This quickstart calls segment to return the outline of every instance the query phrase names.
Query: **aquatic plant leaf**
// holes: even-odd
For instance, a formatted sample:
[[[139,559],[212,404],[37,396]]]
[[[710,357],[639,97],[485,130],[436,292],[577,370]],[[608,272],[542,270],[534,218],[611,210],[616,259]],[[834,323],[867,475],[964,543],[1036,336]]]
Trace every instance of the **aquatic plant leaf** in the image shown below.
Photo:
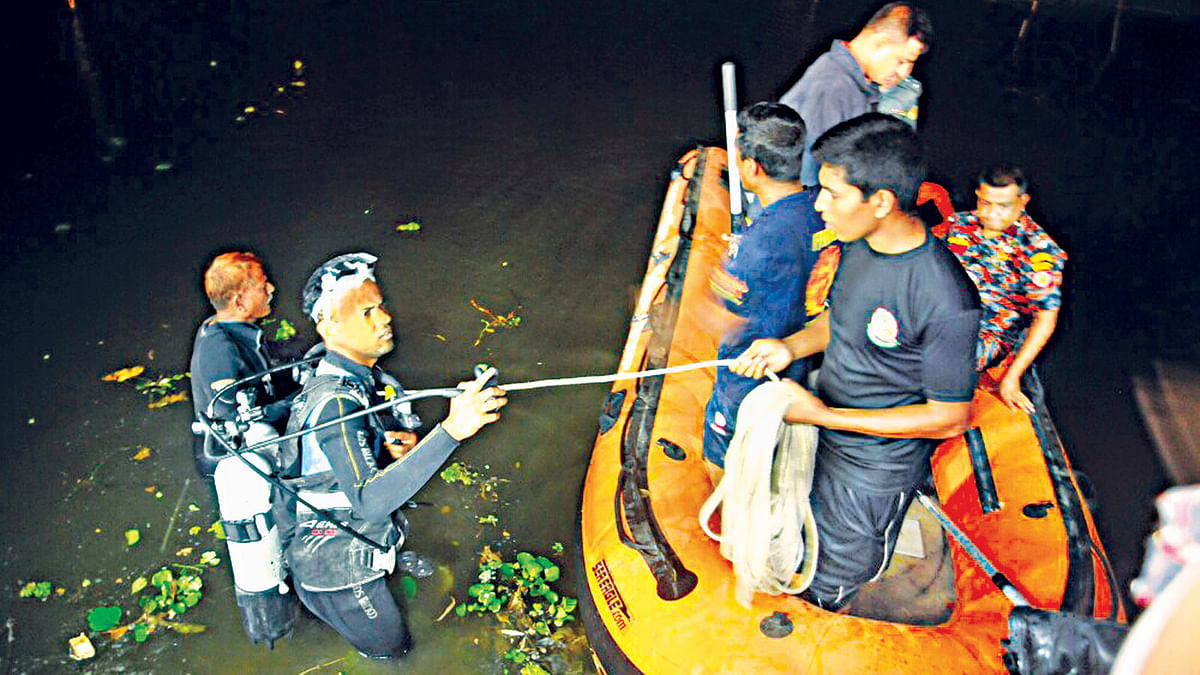
[[[487,604],[487,608],[489,611],[494,613],[499,612],[502,606],[502,601],[497,597],[492,597]]]
[[[139,599],[139,607],[146,613],[152,613],[158,610],[161,605],[159,596],[144,596]]]
[[[180,615],[184,613],[188,609],[188,605],[181,601],[178,601],[171,604],[170,608],[176,615]]]
[[[213,522],[208,529],[209,532],[212,532],[217,539],[222,540],[226,539],[222,524],[220,520],[218,520]]]
[[[415,233],[421,231],[421,225],[418,221],[401,222],[397,221],[396,228],[396,232]]]
[[[520,675],[551,675],[551,673],[535,663],[530,662],[524,664],[520,672]]]
[[[459,604],[454,610],[456,616],[461,617],[465,617],[467,610],[467,604]]]
[[[179,557],[183,557],[190,556],[193,551],[193,547],[189,546],[178,549],[174,554]]]
[[[216,554],[215,551],[209,550],[202,553],[200,559],[200,563],[209,565],[214,567],[220,564],[221,560]]]
[[[168,591],[174,579],[174,576],[170,569],[162,568],[151,577],[151,582],[154,586],[159,588],[166,592]]]
[[[404,576],[401,580],[401,584],[403,588],[406,598],[411,600],[415,597],[417,588],[415,578],[408,576]]]
[[[47,598],[51,594],[52,586],[51,582],[47,581],[30,581],[23,586],[19,592],[19,598],[32,597],[42,599]]]
[[[148,581],[144,576],[140,576],[131,583],[131,594],[137,594],[147,586]]]
[[[94,632],[99,632],[108,630],[118,625],[123,615],[123,611],[121,607],[117,606],[102,606],[91,609],[87,615],[87,622],[90,630]]]
[[[562,543],[557,541],[552,544],[551,549],[555,554],[561,555],[564,551],[564,547]]]
[[[173,622],[167,625],[172,630],[180,634],[196,634],[205,632],[207,628],[205,624],[189,623]]]
[[[148,625],[140,622],[133,625],[132,629],[135,641],[139,643],[145,642],[152,631],[152,628]]]
[[[274,341],[279,342],[283,342],[291,340],[297,333],[295,326],[289,321],[285,319],[281,319],[280,324],[276,330],[274,337]]]
[[[119,369],[105,375],[101,378],[103,381],[124,382],[140,375],[145,371],[145,367],[140,365]]]
[[[151,402],[147,406],[148,408],[153,409],[161,408],[173,404],[189,400],[187,392],[180,391],[163,397]]]
[[[132,528],[125,531],[124,534],[125,542],[127,547],[131,547],[137,544],[140,540],[140,531],[136,528]]]

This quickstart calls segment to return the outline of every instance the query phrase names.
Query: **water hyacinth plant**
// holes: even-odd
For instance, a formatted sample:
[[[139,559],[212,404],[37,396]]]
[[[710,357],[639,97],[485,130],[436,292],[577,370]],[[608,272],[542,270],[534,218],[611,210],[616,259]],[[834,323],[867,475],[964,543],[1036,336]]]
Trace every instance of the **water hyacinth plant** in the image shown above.
[[[517,553],[514,560],[506,561],[486,545],[479,562],[478,582],[467,589],[467,599],[455,607],[455,613],[462,618],[468,615],[492,616],[504,626],[499,632],[507,639],[510,647],[504,654],[504,659],[523,675],[549,672],[549,658],[573,640],[573,635],[560,635],[565,626],[575,620],[576,599],[559,594],[552,586],[560,577],[560,567],[548,558],[525,551]]]

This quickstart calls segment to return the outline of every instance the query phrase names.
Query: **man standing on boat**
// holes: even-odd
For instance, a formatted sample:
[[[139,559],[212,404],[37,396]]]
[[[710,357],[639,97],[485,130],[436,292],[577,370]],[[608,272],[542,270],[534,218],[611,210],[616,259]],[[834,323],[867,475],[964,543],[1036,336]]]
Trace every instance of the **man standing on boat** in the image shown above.
[[[256,322],[270,314],[274,287],[267,276],[261,258],[250,252],[228,252],[215,257],[205,272],[204,279],[205,292],[215,311],[198,329],[190,362],[192,398],[196,417],[205,414],[216,393],[239,379],[267,370],[272,364],[264,348],[262,331]],[[246,389],[254,395],[255,405],[262,408],[265,422],[281,429],[287,420],[290,402],[283,398],[289,385],[295,389],[289,378],[267,376]],[[194,456],[198,473],[211,477],[217,463],[227,453],[205,432],[195,437]],[[213,418],[220,420],[234,420],[238,411],[232,394],[227,394],[213,405]]]
[[[411,431],[399,429],[390,415],[375,413],[345,420],[346,416],[376,405],[402,392],[392,379],[374,365],[394,347],[391,319],[374,276],[375,256],[359,253],[336,257],[318,268],[310,277],[303,290],[303,308],[315,324],[328,352],[298,395],[288,427],[289,432],[342,420],[285,445],[281,474],[299,478],[300,495],[312,505],[334,513],[334,518],[375,544],[369,544],[290,497],[280,519],[293,522],[295,533],[285,551],[300,600],[313,614],[337,630],[366,657],[381,659],[401,658],[411,648],[411,639],[404,615],[387,588],[385,577],[397,564],[396,550],[404,543],[406,520],[399,509],[429,480],[460,443],[497,418],[506,401],[503,390],[484,386],[495,371],[489,368],[451,400],[448,416],[421,440]]]
[[[878,109],[881,90],[894,88],[911,75],[916,60],[933,45],[933,25],[925,11],[907,2],[892,2],[879,9],[851,41],[834,41],[829,50],[810,65],[800,79],[779,100],[798,111],[806,124],[809,138],[805,151],[801,181],[806,186],[817,186],[819,165],[812,155],[812,143],[826,131],[838,123]]]
[[[977,367],[981,370],[1001,364],[1010,354],[1012,358],[999,383],[998,395],[1011,409],[1034,413],[1033,403],[1021,390],[1021,380],[1054,332],[1061,304],[1061,288],[1067,255],[1025,211],[1030,198],[1026,178],[1021,168],[995,165],[978,176],[976,210],[956,214],[935,230],[961,262],[979,290],[983,312],[977,348]]]
[[[766,337],[782,338],[802,328],[806,319],[804,305],[795,301],[802,296],[810,271],[819,253],[812,237],[824,227],[813,207],[816,190],[806,190],[799,181],[802,155],[806,144],[805,124],[794,110],[780,103],[758,102],[739,111],[735,161],[745,189],[756,195],[763,209],[742,233],[731,237],[724,264],[712,274],[709,285],[726,308],[742,321],[724,336],[718,348],[718,359],[731,358],[743,352],[756,339]],[[711,398],[706,408],[703,451],[706,461],[722,469],[741,401],[759,382],[736,374],[723,367],[718,368]],[[781,375],[803,382],[808,372],[808,360],[798,358]]]
[[[959,435],[965,428],[978,375],[973,363],[980,313],[977,291],[957,260],[912,211],[925,168],[916,134],[906,123],[877,112],[833,126],[813,147],[821,164],[816,209],[844,246],[829,300],[829,310],[802,330],[781,340],[757,340],[738,359],[734,371],[758,379],[768,370],[780,372],[794,360],[825,352],[815,396],[799,384],[792,384],[794,400],[785,415],[785,421],[820,426],[816,471],[812,491],[813,511],[820,535],[816,575],[805,597],[830,610],[841,607],[867,582],[886,569],[915,486],[925,479],[936,440]]]

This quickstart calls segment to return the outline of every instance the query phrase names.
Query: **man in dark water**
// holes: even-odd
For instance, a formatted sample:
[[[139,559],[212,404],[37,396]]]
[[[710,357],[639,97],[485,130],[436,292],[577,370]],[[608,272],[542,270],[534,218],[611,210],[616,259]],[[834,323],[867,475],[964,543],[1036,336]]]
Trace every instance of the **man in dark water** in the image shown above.
[[[284,447],[282,475],[298,477],[301,497],[319,508],[327,510],[353,530],[388,548],[386,553],[363,542],[294,499],[285,499],[286,519],[294,522],[294,534],[285,553],[301,600],[311,612],[337,630],[366,657],[383,659],[404,657],[412,645],[404,614],[389,592],[384,578],[396,565],[396,551],[404,542],[406,522],[399,509],[428,481],[460,443],[494,420],[507,401],[502,390],[484,385],[495,372],[489,369],[474,381],[461,386],[462,393],[451,400],[448,416],[420,441],[412,431],[397,429],[389,416],[377,413],[358,417],[303,436]],[[303,290],[303,309],[314,322],[328,352],[297,397],[287,430],[310,428],[373,406],[399,393],[399,387],[374,364],[394,347],[391,320],[374,277],[374,255],[350,254],[329,260],[311,275]]]
[[[783,104],[762,102],[744,108],[738,115],[737,158],[739,174],[747,191],[755,194],[763,209],[742,233],[731,239],[723,266],[714,272],[709,284],[726,309],[744,321],[724,336],[718,350],[718,359],[731,358],[743,352],[756,339],[766,337],[782,338],[804,327],[804,305],[795,301],[802,295],[819,248],[813,236],[825,227],[813,208],[816,190],[806,190],[799,182],[802,155],[805,147],[805,124],[796,112]],[[703,447],[705,459],[716,467],[723,467],[741,401],[759,382],[719,367],[706,413]],[[799,358],[782,374],[797,381],[805,380],[809,362]]]
[[[802,185],[817,186],[819,163],[812,157],[812,143],[828,129],[841,122],[877,109],[881,89],[892,89],[911,75],[916,60],[933,45],[933,27],[928,15],[921,9],[907,2],[892,2],[880,8],[854,38],[848,42],[838,40],[806,70],[803,76],[779,100],[798,111],[807,126],[809,142],[805,150]]]
[[[1055,242],[1024,210],[1030,199],[1026,177],[1020,168],[1009,166],[994,166],[977,177],[977,210],[955,214],[948,222],[934,230],[956,255],[979,290],[983,312],[977,350],[977,367],[981,370],[1000,364],[1010,355],[1014,356],[999,383],[999,397],[1012,409],[1034,412],[1034,405],[1021,390],[1021,379],[1054,332],[1061,303],[1061,288],[1067,255]]]
[[[915,486],[925,479],[936,440],[955,436],[965,430],[977,377],[973,356],[980,315],[978,293],[952,253],[928,233],[923,223],[912,211],[925,168],[916,134],[904,122],[880,113],[871,113],[835,126],[816,143],[813,154],[822,162],[816,208],[844,246],[829,300],[829,310],[802,330],[781,340],[755,340],[732,370],[750,377],[761,377],[767,370],[782,371],[795,359],[825,352],[817,383],[818,397],[793,382],[794,401],[785,415],[785,421],[809,423],[821,428],[811,501],[819,533],[818,571],[805,597],[827,609],[841,608],[865,583],[886,569]]]
[[[205,292],[216,313],[200,325],[195,338],[190,364],[192,398],[196,416],[206,415],[216,393],[235,381],[268,369],[272,363],[263,345],[262,329],[255,323],[271,313],[271,302],[275,288],[268,278],[260,257],[248,252],[227,252],[214,258],[204,275]],[[260,381],[241,389],[254,397],[254,404],[262,407],[264,422],[280,428],[286,423],[290,403],[283,397],[290,381],[265,377]],[[197,435],[194,450],[197,469],[203,476],[211,476],[216,464],[226,453],[208,434]],[[236,417],[237,405],[231,392],[213,404],[212,419],[229,421]]]

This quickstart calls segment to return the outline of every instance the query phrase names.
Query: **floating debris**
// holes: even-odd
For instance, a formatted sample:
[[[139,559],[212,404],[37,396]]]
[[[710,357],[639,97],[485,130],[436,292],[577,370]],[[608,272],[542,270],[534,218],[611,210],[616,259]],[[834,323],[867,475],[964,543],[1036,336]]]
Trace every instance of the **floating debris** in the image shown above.
[[[499,315],[479,303],[473,296],[469,301],[472,307],[484,314],[482,321],[483,327],[476,339],[473,346],[478,346],[486,335],[490,333],[495,333],[497,328],[515,329],[521,324],[521,317],[516,313],[523,307],[519,304],[517,308],[504,315]]]
[[[124,536],[126,547],[133,547],[139,542],[141,537],[140,532],[137,528],[132,528],[124,531]]]
[[[404,233],[413,234],[418,233],[421,229],[421,224],[416,221],[401,222],[397,220],[396,227],[396,231]]]
[[[94,646],[86,634],[81,632],[78,636],[68,639],[69,651],[69,655],[71,659],[78,661],[86,660],[94,657],[96,654]]]
[[[145,366],[137,365],[117,370],[105,375],[101,378],[103,381],[124,382],[140,375],[145,371]]]
[[[171,171],[174,167],[172,162],[167,161],[163,161],[155,164],[154,171],[157,173],[163,173]]]
[[[64,234],[69,233],[72,229],[72,224],[69,222],[60,222],[54,226],[53,231],[57,234]]]
[[[145,446],[139,446],[139,449],[131,459],[139,462],[143,461],[151,456],[153,451],[149,447]]]

